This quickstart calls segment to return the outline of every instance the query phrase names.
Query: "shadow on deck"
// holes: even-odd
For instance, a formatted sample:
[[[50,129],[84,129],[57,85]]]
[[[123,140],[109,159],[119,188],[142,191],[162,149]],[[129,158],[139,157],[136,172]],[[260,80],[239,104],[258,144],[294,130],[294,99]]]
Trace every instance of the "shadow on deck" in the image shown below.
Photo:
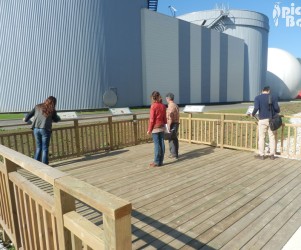
[[[180,143],[180,160],[166,159],[163,167],[155,168],[147,168],[153,157],[153,144],[146,144],[127,148],[111,152],[102,153],[52,164],[53,166],[78,178],[129,201],[133,204],[132,221],[132,235],[133,249],[250,249],[281,249],[300,226],[301,216],[301,162],[281,158],[261,160],[254,159],[253,153],[209,147],[210,146]],[[86,216],[98,223],[102,216],[88,212]]]

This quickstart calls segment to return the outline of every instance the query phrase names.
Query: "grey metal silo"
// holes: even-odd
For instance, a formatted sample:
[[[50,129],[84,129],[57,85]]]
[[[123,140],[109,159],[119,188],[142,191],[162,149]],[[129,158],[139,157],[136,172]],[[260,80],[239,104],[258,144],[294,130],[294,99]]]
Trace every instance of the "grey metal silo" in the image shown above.
[[[269,18],[263,14],[257,12],[246,10],[238,10],[217,9],[213,10],[201,11],[186,14],[178,17],[180,19],[199,25],[205,26],[209,28],[217,30],[221,32],[245,40],[244,81],[244,101],[248,101],[253,100],[256,95],[260,92],[262,85],[266,85],[267,56],[268,46]]]

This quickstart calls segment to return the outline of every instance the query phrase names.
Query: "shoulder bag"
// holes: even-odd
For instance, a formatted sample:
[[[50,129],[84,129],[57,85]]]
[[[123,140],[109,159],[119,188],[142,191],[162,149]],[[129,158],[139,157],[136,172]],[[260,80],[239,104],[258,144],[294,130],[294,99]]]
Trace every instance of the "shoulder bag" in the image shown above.
[[[270,128],[272,131],[276,131],[278,129],[282,126],[282,120],[281,116],[277,113],[273,115],[274,111],[273,113],[273,108],[271,95],[269,95],[269,105],[270,117],[269,124]]]

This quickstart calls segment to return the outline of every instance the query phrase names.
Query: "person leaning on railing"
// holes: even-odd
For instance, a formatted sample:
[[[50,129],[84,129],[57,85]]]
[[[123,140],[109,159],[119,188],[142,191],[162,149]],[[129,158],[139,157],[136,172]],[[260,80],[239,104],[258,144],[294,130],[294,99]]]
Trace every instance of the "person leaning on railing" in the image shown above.
[[[55,109],[56,103],[56,98],[50,95],[43,103],[36,105],[32,111],[27,114],[23,121],[28,122],[33,116],[32,127],[36,144],[36,150],[33,158],[46,164],[50,163],[48,159],[49,159],[48,152],[50,140],[52,129],[52,122],[57,122],[61,120],[57,113]]]

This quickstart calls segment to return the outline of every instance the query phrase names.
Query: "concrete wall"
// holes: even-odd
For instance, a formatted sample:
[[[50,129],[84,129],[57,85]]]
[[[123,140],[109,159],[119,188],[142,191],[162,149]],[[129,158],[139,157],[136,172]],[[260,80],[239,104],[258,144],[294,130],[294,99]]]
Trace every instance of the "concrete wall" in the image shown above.
[[[189,23],[181,20],[144,9],[141,13],[142,17],[143,85],[143,105],[149,104],[149,96],[153,90],[158,90],[164,96],[167,92],[171,91],[175,94],[176,100],[179,104],[196,103],[234,102],[243,100],[244,58],[244,41],[240,39],[223,34],[217,31]]]

